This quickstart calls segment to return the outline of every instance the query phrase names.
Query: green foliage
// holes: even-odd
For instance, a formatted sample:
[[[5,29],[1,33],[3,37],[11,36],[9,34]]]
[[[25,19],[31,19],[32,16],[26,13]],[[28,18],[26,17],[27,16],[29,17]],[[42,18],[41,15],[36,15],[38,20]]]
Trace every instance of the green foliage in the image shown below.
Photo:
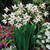
[[[18,50],[31,50],[33,46],[33,50],[34,50],[36,44],[36,40],[38,35],[41,31],[42,30],[41,28],[38,32],[37,30],[36,36],[35,34],[36,26],[35,24],[30,24],[32,25],[28,24],[23,26],[19,29],[15,28],[16,27],[13,28],[14,32],[14,42]],[[34,36],[35,35],[35,38]]]
[[[33,0],[34,3],[39,3],[37,4],[42,3],[46,2],[44,3],[50,3],[50,0]]]
[[[24,3],[22,4],[32,3],[37,4],[42,3],[46,2],[44,3],[50,3],[50,0],[20,0],[20,1]],[[15,0],[18,1],[19,1],[19,0]]]
[[[22,1],[20,0],[13,0],[13,3],[16,3],[18,4]]]

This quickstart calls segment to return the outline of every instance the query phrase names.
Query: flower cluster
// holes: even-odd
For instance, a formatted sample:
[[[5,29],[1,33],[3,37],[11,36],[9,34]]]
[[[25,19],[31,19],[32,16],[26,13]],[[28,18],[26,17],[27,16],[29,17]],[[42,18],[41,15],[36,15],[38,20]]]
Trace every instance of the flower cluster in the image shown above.
[[[5,48],[5,50],[15,50],[16,48],[15,44],[14,46],[12,46]],[[0,50],[4,50],[3,48]]]
[[[6,26],[7,27],[3,26],[0,25],[0,47],[5,46],[6,46],[8,41],[10,40],[8,39],[12,39],[12,33],[13,35],[12,30],[13,26],[10,27]]]
[[[49,49],[50,49],[50,23],[48,22],[47,22],[42,25],[46,27],[44,32],[43,30],[41,33],[41,34],[38,35],[38,37],[37,41],[42,43],[47,46],[45,47]]]
[[[5,24],[8,23],[11,25],[15,25],[18,29],[23,25],[25,25],[30,21],[32,20],[30,20],[32,17],[33,20],[31,21],[34,21],[36,23],[41,22],[41,21],[44,15],[46,18],[48,16],[48,12],[45,11],[43,12],[40,10],[45,9],[45,3],[41,4],[40,3],[40,7],[39,5],[29,4],[31,3],[25,5],[27,6],[24,6],[21,2],[19,5],[18,3],[16,7],[16,4],[13,6],[12,7],[13,10],[11,10],[8,8],[7,7],[4,9],[6,13],[3,15],[1,15],[5,18],[1,21]],[[11,13],[9,14],[5,14],[9,11],[11,11]]]

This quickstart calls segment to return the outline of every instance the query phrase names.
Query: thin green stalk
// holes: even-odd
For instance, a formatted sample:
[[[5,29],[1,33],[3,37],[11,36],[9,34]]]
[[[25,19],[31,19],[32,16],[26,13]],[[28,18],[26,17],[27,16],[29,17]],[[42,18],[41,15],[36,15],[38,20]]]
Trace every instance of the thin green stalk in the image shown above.
[[[40,46],[44,46],[42,47],[46,50],[46,47],[40,42],[36,42],[36,43],[42,45]]]
[[[14,34],[16,42],[18,46],[18,49],[21,50],[20,42],[18,41],[19,39],[18,34],[15,27],[13,28],[14,30]],[[18,37],[18,38],[17,39],[17,37]]]
[[[6,46],[5,47],[6,49],[7,45],[12,41],[11,39],[10,42],[9,40]]]
[[[36,35],[34,39],[34,44],[36,40],[38,35],[42,30],[42,28],[41,28]],[[35,43],[33,49],[34,50],[35,46]]]

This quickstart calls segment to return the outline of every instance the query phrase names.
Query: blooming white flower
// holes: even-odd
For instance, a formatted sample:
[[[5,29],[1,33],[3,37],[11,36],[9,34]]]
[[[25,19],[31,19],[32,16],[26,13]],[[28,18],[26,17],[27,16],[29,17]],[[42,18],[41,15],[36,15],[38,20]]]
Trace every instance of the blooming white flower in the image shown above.
[[[5,19],[1,21],[5,24],[7,23],[7,20],[6,21]]]
[[[48,39],[50,39],[50,36],[48,36]]]
[[[6,13],[10,10],[6,7],[5,9],[4,9]]]
[[[45,41],[43,40],[40,41],[43,43],[45,43]]]
[[[11,12],[12,13],[8,15],[10,15],[10,17],[15,17],[15,13]]]
[[[16,19],[15,15],[14,17],[11,17],[7,20],[15,20]]]
[[[34,14],[35,10],[31,8],[30,10],[32,14],[33,12]]]
[[[42,25],[44,26],[48,24],[49,23],[47,22]]]
[[[7,18],[8,16],[9,15],[6,14],[2,15],[4,18]]]
[[[14,12],[16,13],[14,14],[19,15],[23,13],[23,10],[20,9]]]
[[[45,36],[42,38],[47,38]]]
[[[47,28],[48,29],[50,29],[49,25]]]
[[[37,15],[33,21],[36,23],[37,23],[42,20],[39,20],[43,17],[41,15]]]
[[[36,19],[41,19],[43,17],[41,15],[37,15]]]
[[[50,23],[48,22],[49,27],[50,25]]]
[[[12,20],[11,19],[8,23],[12,25],[14,24],[14,21]]]
[[[27,17],[24,17],[26,21],[29,21],[30,20],[30,16],[25,16]]]
[[[17,23],[18,22],[22,20],[23,19],[19,16],[17,17],[16,18]]]
[[[23,24],[27,25],[25,24],[27,24],[27,21],[25,20],[23,20]]]
[[[36,12],[34,13],[38,13],[36,14],[41,13],[38,9],[34,11]]]
[[[29,21],[31,16],[27,15],[27,13],[23,14],[24,19],[27,21]]]
[[[47,17],[49,13],[47,11],[46,13],[45,11],[44,16]]]
[[[26,12],[25,14],[22,14],[24,18],[25,17],[28,16]]]
[[[49,30],[48,32],[47,30],[45,33],[46,36],[49,36],[50,34]]]
[[[35,4],[30,10],[32,14],[33,13],[35,12],[36,13],[40,13],[40,12],[37,7]]]
[[[12,48],[12,46],[5,48],[5,50],[14,50],[15,47],[16,50],[15,44]]]
[[[46,5],[45,7],[45,3],[41,3],[43,4],[40,4],[40,7],[43,9],[45,9]]]
[[[36,23],[37,23],[41,20],[40,19],[36,19],[36,17],[33,21]]]
[[[20,4],[17,5],[21,8],[23,8],[23,5],[20,1]]]
[[[29,4],[31,3],[25,5],[27,6],[24,8],[27,8],[29,10],[32,8],[33,4]]]
[[[37,10],[37,5],[34,5],[32,8],[35,10]]]
[[[14,25],[19,29],[22,25],[23,24],[17,23]]]
[[[38,23],[38,21],[36,19],[32,20],[36,23]]]
[[[39,40],[36,40],[36,42],[39,42]]]
[[[10,50],[12,49],[12,46],[10,46]]]
[[[46,47],[47,48],[50,50],[50,45],[47,44]]]
[[[13,7],[12,5],[13,10],[17,9],[18,7],[17,8],[15,3]]]
[[[49,42],[49,39],[46,39],[46,42]]]
[[[38,38],[41,38],[43,36],[39,35],[38,34]]]

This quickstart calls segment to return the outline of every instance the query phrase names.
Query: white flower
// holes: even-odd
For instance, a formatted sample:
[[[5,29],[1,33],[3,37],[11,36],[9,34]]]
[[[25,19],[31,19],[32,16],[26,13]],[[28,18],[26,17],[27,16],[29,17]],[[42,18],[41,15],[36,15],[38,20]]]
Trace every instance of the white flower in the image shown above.
[[[36,19],[32,20],[36,23],[38,23],[38,21]]]
[[[9,22],[10,25],[13,25],[14,23],[13,19],[12,21],[11,19]]]
[[[21,8],[23,8],[23,5],[20,1],[20,4],[17,5]]]
[[[39,40],[36,40],[36,42],[39,42]]]
[[[43,9],[45,9],[46,5],[45,7],[45,3],[43,3],[39,6]]]
[[[30,9],[31,13],[35,13],[33,12],[37,13],[40,13],[40,11],[38,10],[36,5],[35,5]]]
[[[37,23],[40,21],[42,20],[40,20],[42,16],[41,15],[37,15],[35,19],[33,20],[36,24]]]
[[[11,46],[4,49],[7,50],[14,50],[15,47],[16,50],[16,47],[14,45],[13,47]]]
[[[45,11],[44,16],[47,17],[49,13],[47,11],[46,13]]]
[[[23,19],[19,16],[17,17],[16,18],[17,23],[18,22],[22,20]]]
[[[24,17],[26,21],[29,21],[30,20],[30,16],[25,16],[27,17]]]
[[[24,11],[20,9],[16,11],[15,14],[18,15],[22,14],[23,12]]]
[[[15,3],[13,7],[12,5],[13,10],[17,9],[18,7],[17,8]]]
[[[24,19],[27,21],[29,21],[31,16],[27,15],[27,13],[23,14]]]
[[[23,24],[27,25],[25,24],[27,24],[27,21],[25,20],[23,20]]]
[[[47,30],[45,33],[46,36],[49,36],[50,34],[49,30],[48,32]]]
[[[34,13],[38,13],[36,14],[41,13],[38,9],[34,11],[36,12]]]
[[[6,7],[5,9],[4,9],[6,13],[10,10]]]
[[[36,19],[36,17],[33,21],[36,23],[37,23],[41,20],[40,19]]]
[[[1,21],[5,24],[7,23],[7,20],[5,19]]]
[[[15,15],[13,18],[13,16],[8,19],[9,20],[15,20],[16,19]]]
[[[46,42],[49,42],[49,39],[46,39]]]
[[[47,38],[45,36],[42,38]]]
[[[36,19],[41,19],[42,16],[41,15],[37,15]]]
[[[49,25],[47,29],[50,29]]]
[[[10,50],[12,49],[12,46],[10,46]]]
[[[14,25],[19,29],[22,25],[23,24],[17,23]]]
[[[48,36],[48,39],[50,39],[50,36]]]
[[[40,42],[45,43],[45,41],[43,40]]]
[[[35,10],[37,10],[37,5],[34,5],[32,8]]]
[[[32,14],[33,12],[34,14],[35,10],[31,8],[30,10]]]
[[[10,15],[10,17],[15,17],[15,13],[11,12],[12,13],[8,15]]]
[[[7,47],[7,48],[4,49],[9,50],[11,49]]]
[[[50,50],[50,45],[47,44],[46,47],[47,48]]]
[[[50,25],[49,21],[48,24],[49,25]]]
[[[4,50],[3,47],[2,50]]]
[[[48,24],[49,23],[47,22],[42,25],[44,26]]]
[[[39,35],[38,34],[38,38],[41,38],[43,36]]]
[[[26,12],[25,14],[22,14],[24,18],[25,17],[28,16]]]
[[[6,14],[2,15],[4,18],[7,18],[8,16],[9,15]]]
[[[32,8],[33,4],[29,4],[31,3],[25,5],[27,6],[24,8],[27,8],[29,10]]]

